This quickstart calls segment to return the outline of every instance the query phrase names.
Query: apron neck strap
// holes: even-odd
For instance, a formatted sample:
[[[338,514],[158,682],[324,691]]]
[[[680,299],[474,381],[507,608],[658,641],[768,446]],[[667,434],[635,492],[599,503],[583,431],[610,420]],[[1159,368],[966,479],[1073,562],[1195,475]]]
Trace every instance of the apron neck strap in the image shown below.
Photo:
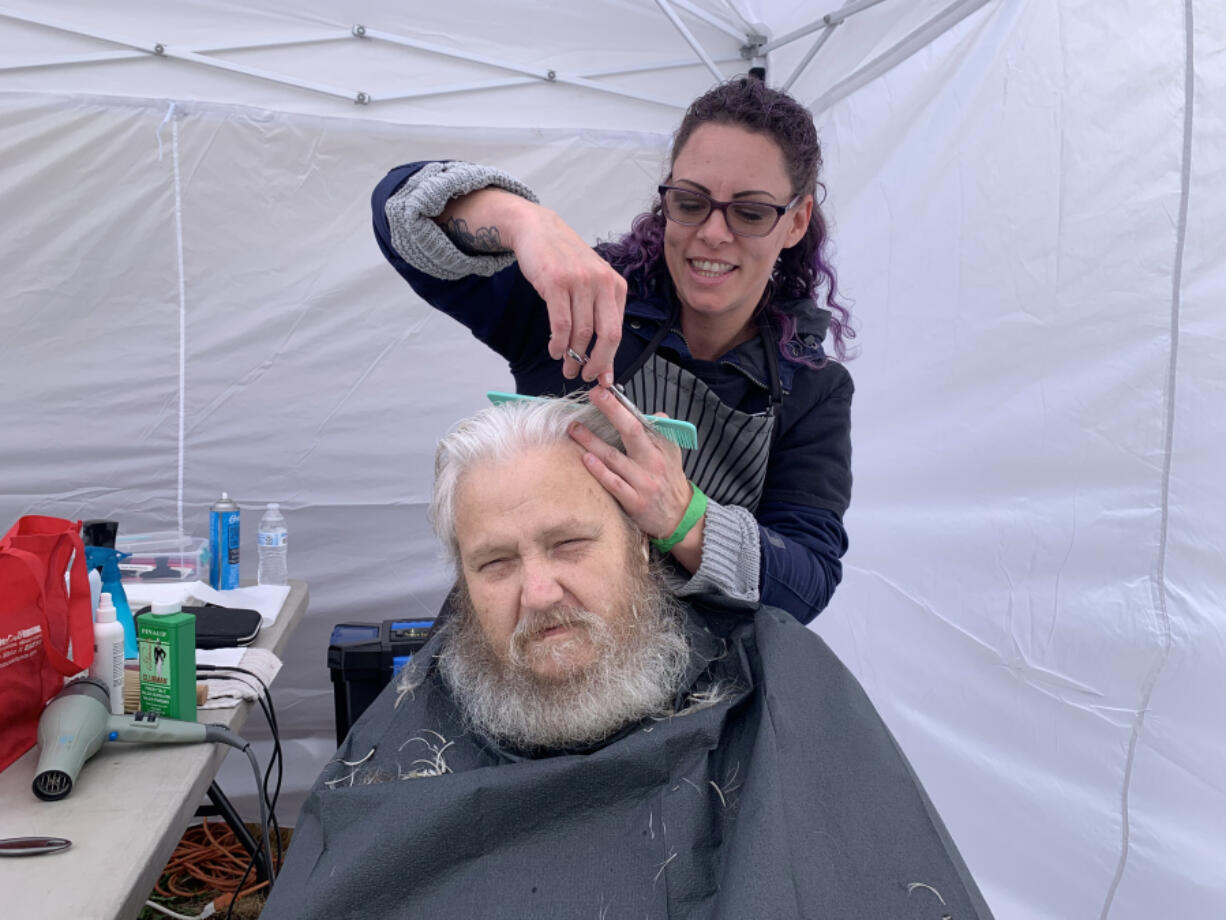
[[[764,309],[759,318],[760,335],[766,359],[770,389],[770,414],[776,416],[783,400],[779,368],[778,342],[768,315]]]
[[[773,326],[764,308],[758,317],[759,329],[766,359],[770,390],[769,412],[772,416],[776,416],[782,404],[783,399],[779,368],[778,343]],[[666,335],[671,331],[676,324],[679,316],[679,302],[673,297],[669,318],[659,326],[644,350],[618,378],[617,383],[625,384],[641,369],[656,351]]]
[[[671,310],[668,319],[660,324],[649,343],[639,356],[635,360],[619,377],[616,381],[619,384],[626,384],[646,363],[657,350],[665,337],[677,323],[679,316],[679,302],[672,297]]]

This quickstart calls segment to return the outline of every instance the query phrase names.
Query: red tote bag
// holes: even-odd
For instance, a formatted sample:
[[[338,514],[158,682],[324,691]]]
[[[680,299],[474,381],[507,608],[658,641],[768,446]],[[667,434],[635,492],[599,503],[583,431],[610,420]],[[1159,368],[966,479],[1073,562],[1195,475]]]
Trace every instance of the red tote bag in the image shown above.
[[[64,680],[88,668],[93,660],[93,629],[87,569],[79,522],[43,516],[24,516],[0,541],[0,771],[36,744],[38,720],[44,706],[62,687]],[[64,582],[71,565],[70,588]]]

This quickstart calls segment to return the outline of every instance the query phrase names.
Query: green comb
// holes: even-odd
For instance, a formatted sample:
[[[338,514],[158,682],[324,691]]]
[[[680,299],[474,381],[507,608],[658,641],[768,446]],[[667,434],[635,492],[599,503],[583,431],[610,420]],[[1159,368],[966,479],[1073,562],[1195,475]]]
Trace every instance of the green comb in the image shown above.
[[[695,449],[698,445],[697,428],[685,420],[648,416],[642,413],[617,385],[610,389],[614,396],[645,425],[663,437],[684,449]],[[525,401],[542,399],[541,397],[495,391],[488,391],[487,396],[493,405],[499,405],[513,401]]]

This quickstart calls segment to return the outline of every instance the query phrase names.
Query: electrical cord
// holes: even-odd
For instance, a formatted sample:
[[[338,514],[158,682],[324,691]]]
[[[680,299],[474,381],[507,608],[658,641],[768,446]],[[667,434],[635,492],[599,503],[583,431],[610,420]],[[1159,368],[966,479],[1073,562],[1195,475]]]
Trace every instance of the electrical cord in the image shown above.
[[[282,784],[284,759],[275,708],[269,687],[259,675],[240,667],[231,667],[223,669],[242,674],[254,679],[263,688],[263,699],[257,698],[260,702],[273,737],[274,747],[269,763],[264,775],[264,793],[270,804],[269,808],[278,848],[278,862],[282,859],[280,830],[275,810]],[[277,777],[275,787],[270,797],[268,790],[268,784],[275,761],[277,768]],[[263,706],[266,699],[267,707]]]
[[[258,762],[249,742],[222,726],[216,725],[206,725],[206,740],[224,743],[236,748],[246,754],[253,770],[257,791],[257,799],[259,804],[265,863],[271,880],[275,871],[271,853],[270,832],[267,803],[263,790]],[[243,874],[243,882],[250,871],[250,866],[248,872]],[[254,866],[255,858],[253,854],[251,866]]]
[[[258,682],[263,692],[261,696],[258,690],[256,698],[264,713],[274,740],[274,749],[261,784],[260,777],[253,753],[248,752],[256,771],[258,794],[261,809],[265,863],[269,876],[268,883],[271,889],[277,867],[283,858],[282,842],[280,828],[275,816],[275,806],[281,787],[283,776],[283,753],[280,741],[278,725],[270,689],[261,677],[250,670],[235,666],[198,665],[197,671],[236,673],[247,676]],[[241,891],[247,879],[255,867],[256,859],[253,854],[238,884],[237,890]],[[268,790],[268,782],[272,772],[274,761],[278,766],[275,788],[270,798]],[[273,863],[270,842],[270,833],[275,833],[277,844],[277,863]],[[238,894],[230,900],[226,915],[227,920],[231,917]],[[266,802],[269,809],[265,813]],[[250,890],[258,890],[259,886]]]
[[[176,920],[203,920],[214,915],[216,910],[212,903],[208,904],[200,914],[194,915],[190,915],[182,914],[151,900],[146,900],[146,906]]]
[[[186,915],[156,901],[146,901],[147,906],[177,920],[203,920],[214,915],[229,904],[238,902],[267,886],[266,881],[244,889],[241,884],[246,875],[240,873],[250,862],[250,855],[230,826],[222,820],[206,821],[187,829],[153,892],[158,897],[197,900],[210,891],[221,891],[203,909],[200,914]]]
[[[277,866],[283,860],[283,854],[281,833],[276,813],[276,806],[282,786],[284,757],[279,732],[279,728],[270,688],[259,675],[247,669],[236,666],[201,665],[196,666],[198,671],[222,672],[232,672],[250,677],[260,685],[262,696],[257,689],[257,701],[260,705],[272,735],[274,744],[273,751],[264,774],[262,787],[265,798],[269,803],[269,810],[271,825],[276,841],[277,853]],[[277,770],[277,776],[274,790],[269,794],[268,784],[275,763]]]
[[[274,869],[269,838],[269,822],[267,804],[261,783],[261,775],[258,762],[249,742],[223,726],[210,724],[205,726],[207,742],[222,743],[235,748],[246,754],[253,770],[257,789],[263,838],[262,842],[270,883]],[[178,920],[202,920],[214,914],[219,907],[217,898],[207,906],[201,914],[191,917],[173,911],[148,899],[146,905]],[[245,893],[242,887],[256,862],[253,855],[234,892],[229,895],[227,918],[231,917],[234,906],[240,895]],[[251,890],[257,890],[267,883],[261,883]]]
[[[202,920],[215,914],[228,899],[226,918],[231,918],[235,904],[242,898],[272,884],[276,871],[284,857],[281,832],[274,810],[282,787],[284,758],[279,733],[279,727],[270,689],[265,681],[257,674],[241,667],[198,664],[197,671],[234,673],[239,680],[243,680],[242,675],[255,681],[260,687],[252,687],[273,737],[274,747],[265,772],[261,778],[257,760],[249,743],[220,726],[209,726],[209,740],[225,743],[247,754],[255,776],[261,819],[263,854],[269,878],[248,889],[243,887],[255,866],[256,858],[253,853],[247,861],[245,869],[231,892],[223,893],[206,906],[202,913],[193,917],[178,913],[151,900],[145,902],[148,906],[176,920]],[[273,862],[270,838],[274,833],[276,838],[277,860]],[[270,796],[269,783],[275,763],[277,770],[275,785]],[[201,826],[208,837],[212,838],[206,820]],[[191,894],[188,892],[171,892],[175,894]]]

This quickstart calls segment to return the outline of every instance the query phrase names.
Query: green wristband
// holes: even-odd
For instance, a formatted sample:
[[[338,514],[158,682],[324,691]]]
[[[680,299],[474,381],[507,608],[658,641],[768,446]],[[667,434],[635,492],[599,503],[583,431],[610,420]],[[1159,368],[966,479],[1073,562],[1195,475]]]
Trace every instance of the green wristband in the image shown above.
[[[706,495],[701,491],[697,485],[691,482],[692,496],[681,520],[674,531],[669,537],[662,539],[652,538],[650,542],[655,549],[662,553],[668,553],[679,543],[683,540],[703,516],[707,510],[708,500]]]

